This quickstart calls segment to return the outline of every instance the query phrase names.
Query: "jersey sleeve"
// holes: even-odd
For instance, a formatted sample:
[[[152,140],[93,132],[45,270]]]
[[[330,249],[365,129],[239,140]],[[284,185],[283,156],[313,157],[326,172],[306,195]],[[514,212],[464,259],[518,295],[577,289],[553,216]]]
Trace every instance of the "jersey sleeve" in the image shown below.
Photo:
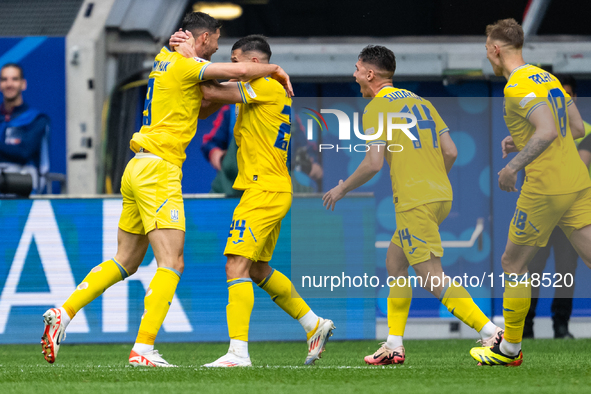
[[[429,107],[430,114],[429,114],[431,118],[435,123],[435,129],[437,133],[437,135],[441,136],[443,134],[450,131],[449,128],[433,105],[429,103],[428,109]]]
[[[569,94],[565,92],[564,94],[565,96],[566,101],[566,105],[567,107],[573,104],[574,104],[574,100],[572,98]]]
[[[188,81],[196,83],[202,82],[205,69],[211,64],[211,62],[197,57],[191,58],[184,58],[180,59],[178,63],[179,71],[182,76],[182,79]]]
[[[539,89],[526,82],[520,82],[514,86],[510,85],[505,88],[506,106],[507,110],[523,118],[528,119],[534,111],[536,109],[544,105],[548,105],[547,95],[542,95]]]
[[[277,94],[285,93],[279,83],[269,77],[265,77],[246,82],[239,81],[238,84],[243,103],[254,104],[260,104],[273,102],[277,102]]]

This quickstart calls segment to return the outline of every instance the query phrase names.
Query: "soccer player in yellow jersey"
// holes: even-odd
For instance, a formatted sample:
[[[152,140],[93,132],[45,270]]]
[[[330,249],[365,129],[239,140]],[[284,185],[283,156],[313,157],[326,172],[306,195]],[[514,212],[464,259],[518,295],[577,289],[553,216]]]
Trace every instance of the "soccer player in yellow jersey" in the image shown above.
[[[573,138],[579,138],[584,135],[583,121],[574,102],[564,90],[557,78],[541,69],[525,63],[522,56],[524,36],[521,26],[513,19],[505,19],[488,26],[486,45],[487,56],[497,76],[503,76],[508,80],[505,88],[504,119],[511,135],[503,141],[504,152],[519,152],[499,173],[499,188],[509,192],[516,191],[517,172],[525,168],[526,175],[515,213],[510,225],[506,248],[502,258],[502,265],[505,272],[503,307],[505,326],[504,337],[491,347],[473,348],[470,353],[481,365],[500,365],[519,366],[523,361],[521,343],[525,319],[530,306],[531,286],[537,283],[528,277],[527,266],[540,247],[545,246],[555,226],[560,226],[584,262],[591,267],[591,184],[587,169],[577,153]]]
[[[168,310],[184,267],[183,255],[185,220],[181,186],[181,167],[185,159],[185,150],[195,133],[203,94],[198,86],[202,81],[218,78],[234,78],[245,80],[271,75],[281,81],[291,94],[289,78],[278,66],[254,63],[245,65],[227,63],[213,64],[208,60],[217,49],[220,23],[205,13],[190,13],[183,19],[183,29],[191,32],[196,39],[185,44],[193,53],[193,57],[188,58],[164,48],[156,57],[149,80],[141,130],[133,135],[130,146],[136,155],[127,165],[122,180],[123,209],[118,229],[118,250],[114,258],[94,267],[61,308],[50,309],[44,314],[45,330],[42,338],[43,352],[47,361],[54,363],[68,323],[80,309],[99,296],[109,287],[137,271],[150,243],[159,267],[145,294],[145,309],[135,344],[129,357],[129,364],[136,366],[163,367],[171,366],[154,349],[154,341]]]
[[[227,257],[226,269],[229,298],[227,317],[230,340],[228,353],[205,367],[234,367],[251,365],[248,349],[248,336],[250,316],[254,305],[253,281],[270,295],[273,301],[292,317],[300,322],[307,334],[308,344],[308,355],[304,364],[312,364],[319,358],[334,327],[333,321],[318,317],[298,295],[287,277],[269,265],[280,232],[281,222],[291,207],[292,197],[292,184],[286,163],[291,133],[291,101],[280,84],[267,76],[246,82],[229,82],[218,85],[207,84],[201,87],[205,99],[220,104],[237,103],[238,113],[234,134],[238,147],[237,158],[239,172],[233,187],[245,191],[234,212],[227,243],[224,253]],[[231,61],[238,63],[268,63],[272,53],[266,38],[259,35],[251,35],[238,40],[232,47]],[[171,45],[187,38],[181,31],[171,38]]]
[[[501,332],[481,311],[464,288],[444,275],[440,258],[444,256],[438,227],[450,212],[452,201],[452,189],[447,175],[451,169],[457,155],[457,150],[449,134],[449,130],[433,105],[428,101],[407,90],[394,88],[392,81],[396,66],[394,52],[382,46],[368,46],[360,53],[354,75],[364,97],[372,98],[363,115],[363,128],[366,134],[377,137],[369,145],[365,158],[352,175],[324,195],[323,199],[325,207],[334,209],[335,204],[349,192],[363,185],[381,170],[385,158],[390,167],[397,228],[387,252],[386,265],[389,275],[396,279],[390,284],[390,294],[388,300],[388,317],[389,335],[387,341],[372,355],[365,357],[366,363],[375,365],[402,364],[405,360],[403,337],[412,297],[412,289],[407,279],[409,264],[422,279],[422,285],[442,302],[452,314],[480,333],[482,344],[491,345]],[[401,130],[394,130],[389,138],[385,129],[387,113],[406,113],[414,115],[418,122],[406,130],[413,135],[414,141]],[[402,116],[395,123],[400,124],[409,123]],[[439,281],[428,281],[438,276]]]

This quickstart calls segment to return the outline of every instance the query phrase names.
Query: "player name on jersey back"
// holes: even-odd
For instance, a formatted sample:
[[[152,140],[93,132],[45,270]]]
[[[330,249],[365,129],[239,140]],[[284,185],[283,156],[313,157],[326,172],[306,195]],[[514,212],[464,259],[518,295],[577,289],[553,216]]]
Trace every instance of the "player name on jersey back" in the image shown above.
[[[526,176],[522,191],[535,194],[554,195],[573,193],[591,186],[591,181],[588,175],[588,171],[578,153],[572,135],[568,115],[568,108],[575,103],[564,90],[557,78],[552,74],[532,65],[526,64],[515,69],[509,77],[504,90],[505,97],[503,110],[505,122],[517,148],[521,150],[525,147],[537,129],[531,121],[531,117],[539,108],[544,107],[550,109],[554,117],[558,136],[547,149],[525,168]]]
[[[384,87],[367,106],[363,116],[363,129],[366,134],[372,134],[382,126],[384,114],[401,113],[412,114],[416,119],[416,125],[407,129],[414,138],[412,139],[402,131],[385,132],[367,145],[383,145],[386,160],[390,167],[390,175],[396,212],[402,212],[427,203],[439,201],[451,201],[453,197],[451,185],[448,178],[440,145],[440,135],[450,131],[437,111],[429,101],[407,90],[390,87]],[[410,119],[401,117],[393,120],[392,124],[400,124],[411,123]],[[402,149],[387,149],[391,144],[401,145]]]

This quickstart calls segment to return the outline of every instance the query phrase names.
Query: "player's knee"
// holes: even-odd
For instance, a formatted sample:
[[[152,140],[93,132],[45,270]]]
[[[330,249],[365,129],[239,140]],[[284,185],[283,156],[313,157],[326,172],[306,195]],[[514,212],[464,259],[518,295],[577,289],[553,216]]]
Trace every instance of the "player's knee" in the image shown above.
[[[251,265],[249,273],[250,277],[253,281],[253,282],[258,284],[259,283],[263,281],[269,273],[270,273],[271,269],[267,263],[262,263],[256,262]]]
[[[240,265],[233,262],[228,261],[225,268],[226,274],[228,278],[232,278],[241,277],[240,273],[244,270],[242,269],[241,269]]]
[[[408,271],[406,270],[402,270],[397,267],[395,268],[388,269],[388,275],[394,277],[398,278],[396,277],[408,276]]]
[[[129,267],[125,267],[126,270],[129,276],[130,276],[136,273],[138,269],[138,266],[133,266]]]
[[[130,276],[137,272],[138,268],[142,261],[136,258],[134,258],[130,256],[123,256],[119,254],[117,254],[114,258],[114,260],[124,268],[127,272],[129,276]]]
[[[516,272],[516,264],[515,259],[514,259],[506,252],[504,252],[501,259],[502,267],[505,272],[511,273]]]
[[[250,264],[248,259],[241,257],[243,256],[228,255],[228,259],[225,268],[227,277],[230,278],[249,277]]]
[[[182,274],[184,270],[184,259],[182,256],[174,263],[173,268]]]
[[[257,272],[253,273],[252,269],[250,272],[250,278],[252,279],[253,283],[258,284],[262,282],[265,278],[265,276],[259,275],[261,274]]]

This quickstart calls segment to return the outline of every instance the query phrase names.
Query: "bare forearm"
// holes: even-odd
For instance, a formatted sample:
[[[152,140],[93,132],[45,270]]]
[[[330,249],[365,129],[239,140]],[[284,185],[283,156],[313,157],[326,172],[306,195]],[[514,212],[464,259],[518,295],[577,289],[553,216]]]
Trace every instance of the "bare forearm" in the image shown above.
[[[577,139],[581,138],[585,136],[585,130],[584,125],[582,119],[581,119],[580,123],[576,124],[571,124],[571,132],[573,136],[573,139]]]
[[[585,149],[580,149],[579,152],[579,154],[582,160],[585,164],[588,169],[591,163],[591,152]]]
[[[446,170],[446,173],[449,174],[457,157],[457,155],[455,156],[444,155],[444,162]]]
[[[256,63],[244,63],[245,69],[244,74],[240,76],[240,81],[247,81],[258,78],[267,76],[274,73],[278,71],[279,67],[273,64],[268,64]]]
[[[517,172],[524,168],[532,162],[543,152],[549,147],[554,140],[554,138],[549,139],[537,136],[534,134],[524,148],[508,163],[508,167],[512,169]]]
[[[199,113],[199,119],[205,119],[219,110],[224,104],[222,103],[216,103],[205,100],[202,100],[202,102]]]
[[[373,178],[379,171],[374,170],[368,162],[363,161],[355,171],[343,184],[344,189],[346,194],[347,193],[363,185]]]

